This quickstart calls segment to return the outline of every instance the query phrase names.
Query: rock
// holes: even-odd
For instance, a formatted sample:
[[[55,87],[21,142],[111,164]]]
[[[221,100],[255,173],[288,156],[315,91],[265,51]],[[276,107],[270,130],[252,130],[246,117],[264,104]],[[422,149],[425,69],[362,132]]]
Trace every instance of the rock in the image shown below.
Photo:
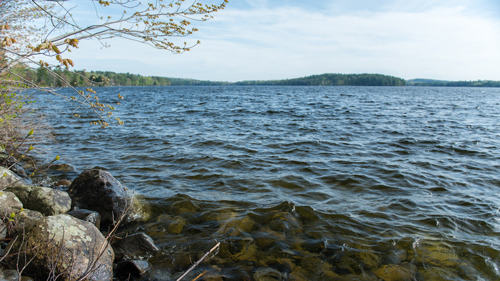
[[[146,280],[155,281],[167,281],[174,280],[170,272],[165,271],[161,270],[154,270],[148,275],[148,279]]]
[[[32,182],[25,170],[14,157],[11,157],[6,154],[0,154],[0,166],[7,168],[22,179],[24,184],[31,184]]]
[[[252,232],[252,235],[255,240],[257,244],[262,250],[266,250],[274,245],[276,241],[282,241],[286,239],[285,235],[269,229],[270,228],[265,227],[263,228],[262,228],[258,231]]]
[[[138,277],[145,274],[146,273],[150,270],[151,270],[152,266],[149,262],[142,260],[129,260],[125,261],[117,262],[116,267],[116,275],[119,277],[126,277],[130,275]]]
[[[16,228],[20,228],[24,227],[28,224],[43,218],[44,217],[40,212],[32,210],[26,209],[23,210],[16,214],[14,220]]]
[[[131,235],[127,236],[111,244],[115,253],[115,259],[118,261],[124,259],[134,260],[137,259],[147,259],[151,257],[156,254],[159,250],[155,244],[151,237],[150,237],[144,233],[138,233]]]
[[[21,245],[23,239],[14,239],[9,243],[8,248],[17,249],[26,249],[26,260],[33,259],[22,273],[36,280],[46,280],[53,269],[56,275],[60,274],[60,280],[74,280],[84,275],[91,269],[88,280],[112,280],[112,266],[114,258],[114,252],[97,228],[92,224],[72,217],[68,215],[58,215],[43,218],[26,225],[24,230],[24,244]],[[7,264],[12,268],[16,268],[17,256],[6,258]],[[24,264],[24,256],[19,261],[21,268]],[[23,230],[19,230],[17,235],[23,235]]]
[[[7,191],[0,191],[0,216],[1,216],[6,213],[9,214],[13,212],[16,213],[20,211],[23,207],[23,203],[21,201],[14,193]]]
[[[395,281],[406,280],[410,281],[415,279],[415,274],[417,269],[415,265],[407,263],[403,263],[402,265],[395,265],[393,264],[389,265],[385,265],[374,271],[373,272],[377,277],[385,281]]]
[[[67,192],[51,188],[45,187],[22,185],[17,185],[6,188],[6,190],[15,193],[19,197],[25,208],[41,212],[44,215],[48,216],[61,214],[65,213],[71,209],[71,198]]]
[[[72,166],[68,164],[53,164],[49,166],[48,169],[52,171],[67,172],[71,172],[75,171],[75,168]]]
[[[114,223],[127,216],[126,212],[131,203],[130,196],[120,182],[113,177],[110,173],[100,170],[88,170],[83,172],[74,180],[69,188],[68,192],[73,201],[72,207],[97,211],[101,216],[101,223],[106,226]]]
[[[271,268],[260,268],[255,272],[253,277],[255,281],[269,281],[284,280],[282,274],[278,271]]]
[[[248,215],[242,218],[234,218],[230,220],[219,229],[219,233],[224,234],[228,234],[231,236],[237,236],[242,232],[249,233],[255,228],[256,224]]]
[[[173,234],[179,234],[183,231],[182,230],[186,223],[184,219],[181,217],[177,217],[179,216],[171,218],[171,219],[168,223],[167,229],[168,233]]]
[[[0,188],[8,187],[8,186],[25,183],[25,181],[19,176],[10,170],[4,167],[0,167]]]
[[[5,280],[12,281],[18,281],[19,279],[19,273],[15,270],[4,270],[3,273],[3,277]]]
[[[82,209],[76,209],[65,213],[79,219],[89,222],[96,226],[99,230],[100,226],[101,218],[98,212]]]
[[[59,187],[63,186],[64,187],[69,187],[71,185],[71,181],[64,179],[62,179],[60,180],[55,183],[54,182],[54,186]]]

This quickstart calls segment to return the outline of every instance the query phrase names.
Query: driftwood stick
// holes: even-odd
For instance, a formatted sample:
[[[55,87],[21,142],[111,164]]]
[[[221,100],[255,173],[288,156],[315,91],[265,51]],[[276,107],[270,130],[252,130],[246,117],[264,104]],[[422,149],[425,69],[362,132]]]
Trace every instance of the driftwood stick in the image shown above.
[[[196,281],[197,280],[204,275],[204,274],[208,271],[206,270],[200,274],[195,278],[191,281]]]
[[[220,246],[220,242],[218,242],[214,247],[201,258],[187,270],[184,274],[179,277],[176,281],[180,281],[181,280],[190,272],[194,269],[210,254],[214,251]]]

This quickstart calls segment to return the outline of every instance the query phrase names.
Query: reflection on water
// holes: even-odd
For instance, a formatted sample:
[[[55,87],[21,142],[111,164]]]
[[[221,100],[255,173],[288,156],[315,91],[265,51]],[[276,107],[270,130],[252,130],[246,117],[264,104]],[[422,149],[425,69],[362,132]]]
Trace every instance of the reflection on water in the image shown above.
[[[162,249],[162,253],[152,259],[155,269],[149,279],[164,280],[186,269],[218,241],[223,242],[218,253],[192,273],[192,279],[205,270],[204,280],[499,280],[500,179],[499,120],[500,90],[466,88],[280,87],[132,87],[101,89],[101,99],[105,102],[116,102],[118,92],[126,98],[114,113],[127,124],[104,131],[86,125],[91,117],[76,119],[50,115],[55,111],[67,107],[58,102],[41,102],[54,126],[57,143],[46,147],[47,158],[55,151],[80,171],[96,166],[106,168],[125,185],[139,192],[148,218],[143,224],[129,226],[124,232],[141,230],[152,236]]]

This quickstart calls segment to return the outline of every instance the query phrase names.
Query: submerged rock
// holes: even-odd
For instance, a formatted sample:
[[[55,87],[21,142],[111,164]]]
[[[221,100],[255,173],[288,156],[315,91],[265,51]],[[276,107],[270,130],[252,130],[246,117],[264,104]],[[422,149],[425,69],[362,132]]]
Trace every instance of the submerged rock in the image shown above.
[[[256,271],[253,276],[255,281],[272,281],[285,280],[282,274],[278,271],[274,269],[270,268],[261,268]]]
[[[121,217],[126,217],[131,207],[131,197],[121,183],[117,180],[108,172],[100,170],[88,170],[83,172],[74,180],[69,188],[68,192],[73,201],[72,206],[75,207],[96,211],[101,215],[101,223],[104,225],[110,225],[119,221]]]
[[[151,257],[156,254],[159,250],[155,244],[152,238],[144,233],[135,233],[137,234],[130,235],[118,240],[112,244],[115,254],[115,259],[118,261],[124,259],[147,259]]]
[[[16,194],[23,204],[25,208],[41,212],[43,214],[48,216],[61,214],[65,213],[71,209],[71,199],[67,192],[51,188],[45,187],[22,185],[16,185],[5,189]]]
[[[59,215],[46,217],[26,225],[24,230],[18,230],[16,234],[17,238],[9,243],[8,248],[26,250],[26,260],[34,259],[27,266],[23,273],[37,280],[46,280],[50,274],[61,275],[59,280],[74,280],[88,273],[87,280],[112,280],[112,266],[114,258],[114,253],[104,237],[95,226],[90,223],[74,218],[68,215]],[[6,258],[7,264],[12,268],[26,266],[24,257],[18,261],[17,256]],[[24,233],[24,239],[21,238]]]
[[[393,264],[389,265],[385,265],[374,271],[373,272],[377,277],[385,281],[413,280],[415,280],[415,276],[417,268],[415,265],[408,263],[404,263],[401,265],[395,265]]]

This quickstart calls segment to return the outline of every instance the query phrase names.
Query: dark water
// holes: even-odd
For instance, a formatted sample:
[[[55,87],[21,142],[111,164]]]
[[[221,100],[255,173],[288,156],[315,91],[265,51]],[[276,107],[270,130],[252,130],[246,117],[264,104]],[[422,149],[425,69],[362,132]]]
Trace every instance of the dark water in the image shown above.
[[[205,280],[367,280],[500,280],[500,197],[500,89],[459,88],[323,87],[132,87],[99,89],[101,100],[114,103],[118,101],[117,93],[126,96],[114,114],[126,123],[103,131],[88,124],[90,117],[67,118],[71,110],[59,101],[39,103],[48,113],[58,143],[47,146],[46,156],[52,158],[58,153],[63,161],[76,167],[77,171],[99,166],[109,171],[126,186],[135,190],[149,207],[144,210],[149,219],[140,226],[129,226],[129,231],[145,231],[158,243],[163,251],[151,260],[156,271],[149,278],[165,279],[184,270],[219,241],[223,244],[217,254],[199,267],[190,280],[206,269]],[[52,116],[65,107],[66,117]]]

